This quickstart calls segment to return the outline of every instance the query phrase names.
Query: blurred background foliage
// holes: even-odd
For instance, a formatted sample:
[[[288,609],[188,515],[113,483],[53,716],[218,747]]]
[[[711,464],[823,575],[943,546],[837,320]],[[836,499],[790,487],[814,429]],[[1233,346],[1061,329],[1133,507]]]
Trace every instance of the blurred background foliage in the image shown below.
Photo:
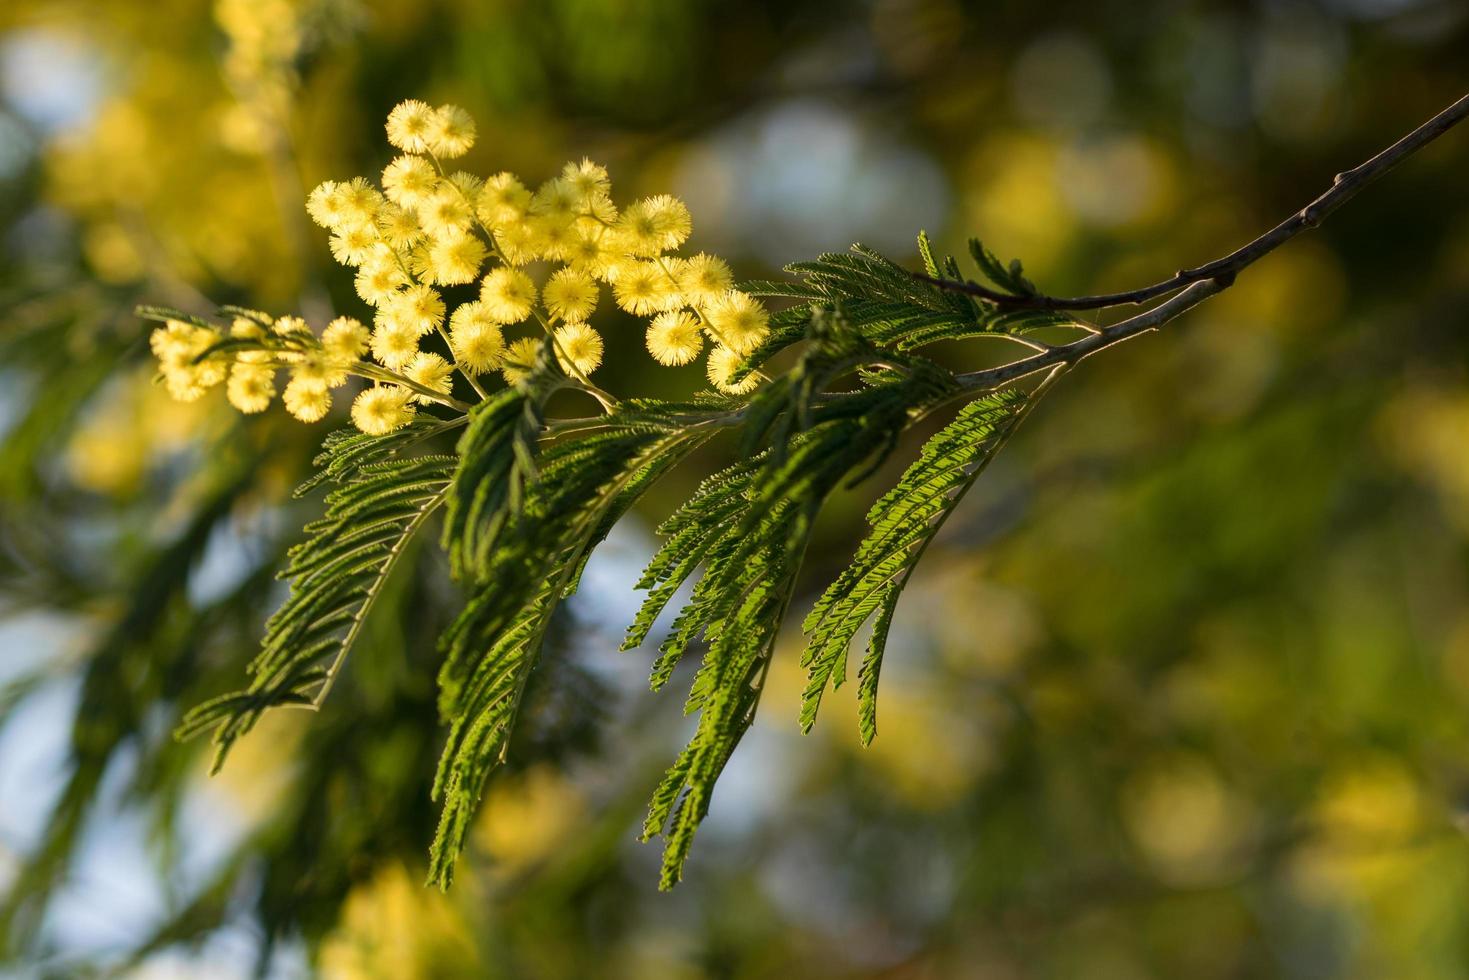
[[[582,154],[606,162],[625,192],[679,192],[695,213],[695,244],[728,255],[750,276],[858,239],[907,261],[920,226],[950,248],[977,233],[1053,293],[1127,288],[1220,254],[1261,231],[1469,87],[1469,8],[1457,0],[1258,0],[1252,3],[735,0],[92,0],[10,0],[0,10],[0,907],[7,975],[471,977],[1453,978],[1469,966],[1469,134],[1452,134],[1184,321],[1074,371],[997,463],[934,548],[900,607],[884,677],[882,734],[863,752],[846,692],[832,699],[812,736],[796,734],[797,649],[778,662],[760,719],[727,772],[681,888],[656,894],[656,849],[632,842],[646,794],[686,733],[676,698],[642,690],[647,655],[613,653],[656,522],[698,477],[697,467],[668,479],[593,562],[449,895],[420,888],[433,819],[426,786],[437,748],[433,640],[457,598],[432,547],[398,576],[324,712],[273,715],[212,781],[197,747],[168,738],[182,708],[234,686],[280,593],[272,572],[317,502],[289,500],[323,432],[271,414],[244,422],[217,397],[179,406],[151,385],[138,300],[203,310],[231,301],[323,320],[358,303],[300,208],[305,186],[384,165],[380,120],[404,96],[464,104],[481,124],[471,168],[542,178]],[[698,386],[697,371],[654,370],[636,331],[612,322],[603,383],[617,391],[671,394]],[[845,559],[886,472],[833,507],[814,557],[813,582]]]

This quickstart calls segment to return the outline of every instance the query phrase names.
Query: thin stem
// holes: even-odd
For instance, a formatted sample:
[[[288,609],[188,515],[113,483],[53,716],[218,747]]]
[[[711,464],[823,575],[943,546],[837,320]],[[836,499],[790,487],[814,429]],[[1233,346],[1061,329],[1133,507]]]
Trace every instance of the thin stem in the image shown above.
[[[474,375],[458,362],[454,354],[454,349],[448,333],[441,324],[436,324],[435,328],[447,346],[455,369],[466,379],[482,400],[489,397],[487,390],[482,387]]]
[[[349,370],[362,377],[377,381],[382,381],[403,386],[418,394],[463,413],[468,413],[472,406],[444,393],[423,385],[389,369],[364,361],[359,361]]]
[[[1098,309],[1146,302],[1200,282],[1212,280],[1230,284],[1239,272],[1305,230],[1317,227],[1324,218],[1409,156],[1429,144],[1469,116],[1469,93],[1364,163],[1335,175],[1331,187],[1306,206],[1262,235],[1228,255],[1192,269],[1182,269],[1169,279],[1126,292],[1064,298],[1044,296],[1019,296],[1000,292],[977,283],[950,280],[918,274],[917,278],[949,290],[968,294],[1008,308],[1062,310]]]
[[[1088,356],[1144,332],[1153,330],[1227,287],[1229,282],[1217,279],[1208,279],[1191,285],[1182,292],[1152,309],[1076,341],[998,367],[958,375],[957,379],[965,389],[990,389],[1057,364],[1074,364]]]
[[[578,384],[579,388],[595,397],[609,415],[619,403],[617,398],[594,384],[579,368],[569,356],[556,336],[551,324],[538,308],[533,308],[532,312],[541,326],[546,336],[551,342],[561,364]]]

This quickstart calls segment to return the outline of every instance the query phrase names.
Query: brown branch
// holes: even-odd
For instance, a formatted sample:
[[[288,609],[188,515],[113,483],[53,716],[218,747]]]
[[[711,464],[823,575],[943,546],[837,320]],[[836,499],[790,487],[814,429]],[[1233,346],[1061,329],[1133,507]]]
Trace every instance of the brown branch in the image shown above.
[[[970,390],[988,390],[1035,373],[1050,366],[1065,363],[1070,364],[1138,334],[1155,329],[1228,286],[1228,281],[1221,279],[1207,279],[1192,284],[1175,296],[1149,310],[1076,341],[997,367],[959,375],[958,379],[963,387]]]
[[[1314,228],[1330,213],[1402,161],[1469,117],[1469,94],[1466,95],[1381,152],[1356,167],[1336,175],[1330,188],[1302,209],[1256,239],[1228,255],[1193,269],[1183,269],[1167,280],[1126,292],[1066,298],[1010,295],[979,284],[918,275],[919,279],[949,290],[964,293],[1008,308],[1074,311],[1143,303],[1203,281],[1221,282],[1227,287],[1239,272],[1306,229]]]

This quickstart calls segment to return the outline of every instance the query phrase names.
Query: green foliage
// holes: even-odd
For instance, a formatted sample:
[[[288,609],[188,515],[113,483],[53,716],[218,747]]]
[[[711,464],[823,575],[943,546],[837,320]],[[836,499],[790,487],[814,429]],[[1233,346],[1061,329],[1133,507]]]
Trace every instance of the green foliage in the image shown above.
[[[444,455],[404,455],[441,426],[421,421],[387,437],[373,437],[345,430],[329,434],[317,462],[321,470],[297,491],[301,495],[326,482],[334,487],[326,494],[324,517],[305,526],[307,538],[290,550],[282,577],[291,579],[288,598],[267,624],[262,650],[247,668],[254,678],[248,688],[211,699],[192,710],[179,725],[178,736],[186,738],[212,728],[216,752],[214,767],[217,772],[232,744],[251,729],[267,709],[280,705],[319,706],[363,627],[386,580],[430,514],[443,502],[456,457]]]
[[[694,734],[653,794],[642,837],[665,837],[661,886],[676,884],[716,782],[753,719],[782,625],[800,587],[801,565],[822,507],[835,489],[862,481],[883,463],[912,424],[947,405],[968,401],[868,515],[873,530],[848,567],[828,586],[805,623],[812,639],[802,661],[811,676],[799,722],[809,730],[827,685],[842,683],[848,648],[866,621],[875,620],[859,683],[863,742],[874,737],[876,689],[888,630],[902,589],[937,530],[1027,411],[1039,391],[977,389],[917,350],[933,343],[985,334],[1012,336],[1069,322],[1055,313],[1001,312],[995,305],[936,287],[869,249],[790,265],[791,282],[754,284],[753,292],[803,300],[774,316],[772,336],[741,368],[747,374],[787,347],[800,347],[794,362],[746,398],[708,397],[688,403],[621,401],[598,418],[549,422],[545,404],[561,389],[584,387],[562,373],[547,343],[531,375],[450,422],[421,421],[389,437],[333,434],[302,492],[327,484],[326,515],[290,553],[290,597],[271,620],[248,689],[203,703],[184,720],[182,735],[213,727],[220,756],[273,705],[318,705],[338,673],[396,561],[431,514],[444,504],[442,544],[467,601],[440,639],[439,712],[448,730],[431,793],[442,809],[430,859],[430,879],[447,887],[488,778],[506,759],[520,709],[559,603],[574,593],[589,554],[657,479],[722,430],[739,432],[740,461],[707,479],[660,529],[665,539],[637,586],[649,592],[626,636],[624,650],[641,646],[682,585],[696,578],[689,600],[675,615],[652,667],[651,687],[663,688],[689,653],[702,651],[684,710],[700,716]],[[409,451],[459,422],[468,423],[452,455]],[[1025,281],[979,249],[981,271],[1013,290]],[[922,237],[919,248],[929,275],[960,275],[952,257],[938,262]]]
[[[819,598],[802,626],[811,638],[801,662],[810,675],[803,697],[800,722],[804,731],[812,728],[828,683],[839,687],[845,679],[847,650],[860,627],[875,615],[875,624],[859,674],[861,739],[867,745],[876,735],[876,691],[887,635],[898,598],[924,550],[1022,416],[1027,400],[1022,393],[1008,389],[966,404],[955,420],[927,441],[920,456],[890,491],[877,501],[867,517],[872,532],[863,540],[852,562]]]

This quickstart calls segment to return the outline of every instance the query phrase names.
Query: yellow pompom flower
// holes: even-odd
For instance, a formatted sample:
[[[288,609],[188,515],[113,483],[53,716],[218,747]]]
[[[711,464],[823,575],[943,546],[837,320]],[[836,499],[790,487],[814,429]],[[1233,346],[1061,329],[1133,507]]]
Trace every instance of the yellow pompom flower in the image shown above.
[[[625,267],[619,267],[612,282],[614,295],[619,306],[630,313],[641,316],[673,308],[681,304],[676,285],[666,271],[653,262],[639,262]]]
[[[384,435],[401,428],[411,422],[417,411],[410,401],[411,391],[398,385],[376,385],[362,391],[355,399],[351,411],[352,421],[360,431],[370,435]]]
[[[446,182],[441,182],[437,189],[420,203],[417,209],[419,223],[425,231],[434,236],[466,232],[473,226],[474,210],[458,188]]]
[[[276,319],[272,328],[275,333],[283,336],[302,335],[307,335],[311,333],[310,328],[304,319],[298,316],[283,316]]]
[[[768,314],[760,303],[748,294],[735,290],[731,290],[707,306],[705,315],[712,333],[721,344],[741,354],[750,352],[769,334]]]
[[[666,366],[686,365],[696,358],[703,348],[704,339],[700,322],[686,311],[678,310],[663,312],[653,319],[648,328],[646,336],[647,348],[656,361]]]
[[[410,280],[394,256],[390,254],[386,256],[376,254],[367,260],[359,270],[354,280],[357,293],[366,302],[375,306],[390,302],[400,289],[409,285]]]
[[[475,121],[466,110],[458,106],[445,104],[438,107],[433,113],[424,138],[429,152],[443,158],[456,158],[465,154],[474,144],[476,133]]]
[[[630,254],[646,257],[655,256],[681,245],[691,232],[691,220],[687,207],[681,201],[668,195],[659,195],[638,201],[624,210],[617,225],[621,241]]]
[[[604,346],[602,337],[592,328],[584,323],[569,323],[557,329],[554,335],[556,342],[556,355],[563,369],[570,373],[591,374],[602,362]]]
[[[480,374],[498,367],[505,348],[505,342],[501,327],[489,314],[483,304],[476,300],[459,305],[450,318],[450,346],[458,366],[471,373]]]
[[[445,178],[449,185],[457,189],[465,199],[472,212],[481,193],[485,182],[483,178],[466,171],[457,171]]]
[[[478,236],[465,232],[454,232],[433,240],[427,251],[427,263],[435,282],[441,285],[452,285],[473,282],[477,277],[487,254],[487,249]]]
[[[563,257],[570,266],[598,278],[606,278],[609,270],[619,257],[614,245],[613,236],[601,227],[577,227]]]
[[[331,236],[329,246],[334,259],[341,265],[352,267],[359,266],[371,256],[380,242],[379,234],[374,226],[353,225],[342,229]]]
[[[263,325],[253,320],[242,317],[237,317],[231,322],[230,337],[250,340],[263,341],[267,335]],[[267,350],[241,350],[234,353],[237,362],[258,364],[268,362],[271,358],[271,352]]]
[[[576,219],[578,226],[589,228],[607,228],[615,225],[619,218],[619,211],[609,195],[603,194],[593,198],[584,205],[584,210]]]
[[[685,302],[701,307],[720,298],[733,287],[733,275],[729,266],[720,258],[704,253],[698,253],[681,264],[677,274],[678,288]]]
[[[553,274],[543,289],[542,298],[547,310],[555,317],[567,322],[584,322],[596,308],[599,297],[599,290],[595,281],[589,274],[572,267],[564,267]]]
[[[507,263],[513,266],[520,266],[536,260],[539,256],[538,248],[539,244],[534,227],[526,221],[504,226],[494,232],[495,241],[501,255]]]
[[[196,401],[210,388],[224,380],[227,363],[213,358],[195,362],[220,337],[214,330],[171,319],[161,328],[155,329],[150,336],[150,346],[159,363],[169,394],[178,401]]]
[[[226,390],[227,399],[234,408],[245,414],[254,414],[266,410],[275,395],[274,377],[276,369],[266,366],[238,361],[230,369]]]
[[[407,378],[424,387],[448,395],[452,388],[452,373],[453,367],[438,354],[429,352],[420,352],[405,366],[403,373]],[[421,404],[431,404],[434,400],[430,396],[415,393],[414,400]]]
[[[388,317],[407,326],[420,336],[433,330],[443,323],[445,314],[445,304],[437,291],[428,285],[417,284],[400,291],[386,304]]]
[[[575,220],[581,209],[580,197],[575,187],[569,182],[561,178],[554,178],[541,185],[533,196],[530,207],[530,213],[537,216],[570,224]]]
[[[354,177],[350,181],[338,185],[334,194],[339,200],[341,212],[341,218],[333,228],[339,231],[349,228],[364,227],[373,228],[378,212],[385,202],[383,194],[363,177]]]
[[[707,362],[707,378],[717,390],[729,394],[746,394],[754,390],[759,383],[753,372],[737,383],[731,383],[732,376],[743,360],[743,356],[728,348],[719,345],[711,353]]]
[[[329,356],[324,350],[307,352],[291,368],[291,379],[293,383],[299,382],[303,385],[313,385],[325,388],[335,388],[345,384],[348,376],[345,365],[341,362]]]
[[[537,295],[535,285],[529,276],[519,270],[501,267],[492,271],[484,278],[481,289],[481,299],[489,313],[496,321],[505,324],[517,323],[529,316]]]
[[[575,196],[582,208],[588,208],[598,201],[607,198],[610,192],[610,179],[606,168],[588,159],[584,158],[580,163],[569,162],[564,166],[561,176],[562,180]]]
[[[338,363],[349,363],[358,359],[366,352],[370,339],[369,330],[356,318],[341,316],[331,321],[322,334],[321,341],[323,350],[329,358]]]
[[[542,348],[542,343],[539,339],[526,337],[516,340],[509,345],[502,358],[501,373],[507,383],[513,385],[529,376],[534,369]]]
[[[512,173],[502,172],[488,179],[481,188],[477,201],[477,212],[481,220],[490,228],[497,229],[524,219],[528,212],[532,195]]]
[[[378,211],[377,227],[384,242],[396,248],[405,248],[418,242],[424,234],[415,210],[411,208],[388,203]]]
[[[439,176],[431,162],[420,156],[402,154],[389,163],[382,173],[382,185],[387,197],[392,201],[404,207],[415,207],[432,196],[439,184]]]
[[[311,191],[307,198],[306,207],[308,214],[315,223],[324,228],[331,229],[336,228],[344,219],[346,214],[339,182],[328,180],[320,183]]]
[[[428,147],[428,139],[434,131],[436,111],[426,103],[419,100],[411,99],[402,102],[393,108],[387,118],[386,129],[388,139],[391,144],[410,153],[423,153]]]
[[[421,334],[406,324],[394,319],[389,319],[383,322],[379,322],[372,332],[370,344],[373,357],[389,369],[397,370],[410,361],[419,351],[419,338]]]
[[[289,413],[300,421],[310,423],[318,421],[326,415],[331,405],[330,393],[327,387],[319,382],[307,380],[298,377],[292,379],[285,387],[282,398],[284,405]]]
[[[537,257],[552,261],[563,261],[578,237],[578,232],[574,223],[564,221],[554,217],[536,216],[528,220],[533,242],[532,247]]]

